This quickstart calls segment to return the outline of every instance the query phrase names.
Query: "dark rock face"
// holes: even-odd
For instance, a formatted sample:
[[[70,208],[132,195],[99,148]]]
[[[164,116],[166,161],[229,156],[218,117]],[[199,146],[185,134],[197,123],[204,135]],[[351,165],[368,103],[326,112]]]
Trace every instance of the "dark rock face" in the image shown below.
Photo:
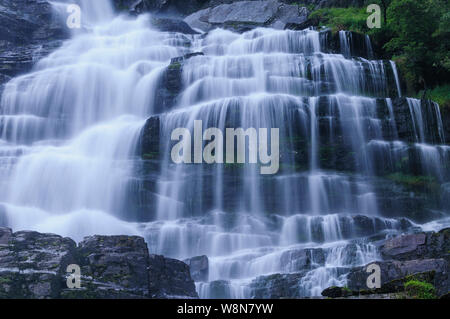
[[[158,159],[160,150],[160,118],[155,116],[148,119],[142,131],[141,136],[141,156],[145,159]]]
[[[414,279],[421,280],[432,283],[436,289],[439,296],[449,292],[449,265],[448,260],[442,259],[427,259],[403,261],[393,261],[375,262],[381,269],[381,288],[377,289],[371,292],[397,292],[402,290],[405,282]],[[367,267],[361,267],[351,271],[348,276],[348,287],[353,291],[361,291],[364,293],[369,293],[366,283],[367,278],[369,274],[365,271]],[[421,278],[414,278],[418,276]]]
[[[431,232],[406,235],[387,240],[381,245],[381,255],[387,260],[373,262],[380,267],[381,273],[381,288],[373,290],[368,290],[366,283],[369,273],[366,272],[367,266],[354,268],[349,273],[347,277],[347,286],[355,295],[364,294],[372,294],[400,292],[404,291],[404,284],[410,280],[418,280],[430,283],[435,287],[438,296],[442,296],[448,294],[450,290],[449,237],[449,233],[450,229],[446,228],[437,233]],[[328,291],[333,292],[337,289]]]
[[[409,260],[417,258],[435,258],[439,256],[443,256],[450,251],[450,229],[445,229],[437,233],[423,233],[407,235],[394,238],[385,242],[381,250],[382,255],[386,259],[405,260]]]
[[[173,259],[165,258],[162,256],[154,255],[150,255],[149,262],[150,297],[155,298],[199,298],[195,290],[195,286],[194,282],[191,278],[189,267],[188,265],[180,261]]]
[[[204,31],[208,31],[216,27],[220,27],[238,32],[242,32],[250,30],[256,27],[273,27],[279,29],[285,29],[287,24],[301,24],[305,22],[309,13],[306,8],[295,5],[287,5],[274,0],[269,1],[246,1],[234,2],[230,4],[223,4],[215,7],[209,8],[196,12],[184,19],[191,27],[200,29]]]
[[[182,91],[183,87],[182,77],[183,65],[186,60],[192,58],[196,56],[203,55],[203,53],[199,52],[197,53],[192,53],[179,57],[173,58],[168,66],[163,73],[161,77],[155,93],[155,113],[162,113],[169,110],[174,107],[177,102],[178,97]]]
[[[348,290],[344,288],[340,287],[333,286],[326,289],[321,293],[323,297],[335,298],[346,297],[350,295],[351,295],[351,291]]]
[[[269,299],[292,298],[301,298],[301,292],[299,288],[300,281],[303,277],[305,273],[295,273],[293,274],[276,274],[267,276],[263,276],[259,277],[252,282],[250,286],[252,290],[252,294],[251,298],[260,299]]]
[[[189,266],[180,261],[165,258],[161,256],[149,255],[147,246],[143,238],[134,236],[97,236],[87,237],[77,246],[73,240],[52,234],[44,234],[28,231],[24,231],[13,233],[9,228],[0,228],[0,298],[139,298],[197,298],[194,283],[190,275]],[[69,289],[66,284],[67,268],[70,264],[79,265],[81,270],[81,289]]]
[[[149,275],[147,270],[149,257],[147,246],[143,239],[139,237],[119,236],[93,236],[87,238],[80,243],[77,252],[80,262],[82,276],[93,278],[92,282],[86,281],[87,289],[82,293],[93,294],[97,291],[101,291],[106,296],[114,296],[117,292],[117,297],[132,296],[139,296],[146,297],[148,294]],[[63,292],[70,296],[70,290]]]
[[[66,269],[67,265],[74,261],[74,253],[76,245],[71,239],[51,234],[41,234],[36,232],[24,231],[13,233],[10,229],[4,228],[0,228],[0,298],[57,298],[62,287],[62,276]]]
[[[62,39],[66,39],[69,35],[69,31],[60,18],[55,15],[51,6],[47,1],[31,0],[0,0],[0,84],[4,83],[14,76],[28,72],[36,61],[40,58],[48,54],[60,45]]]
[[[182,20],[169,18],[152,18],[151,21],[151,26],[160,31],[165,32],[177,32],[185,34],[198,34],[198,32],[194,31],[187,23]]]
[[[209,261],[207,256],[203,255],[204,256],[199,256],[188,259],[184,261],[190,268],[191,276],[194,281],[199,282],[206,282],[208,281],[209,273]]]

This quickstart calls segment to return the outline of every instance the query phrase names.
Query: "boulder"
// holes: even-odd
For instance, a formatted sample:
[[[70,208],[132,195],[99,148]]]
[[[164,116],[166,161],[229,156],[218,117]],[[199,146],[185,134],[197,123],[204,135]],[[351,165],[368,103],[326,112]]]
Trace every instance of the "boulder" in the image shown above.
[[[0,298],[30,298],[34,299],[55,298],[198,298],[194,283],[190,275],[189,266],[180,261],[149,254],[147,246],[143,238],[135,236],[93,236],[87,237],[77,246],[73,240],[52,234],[43,234],[31,231],[22,231],[14,233],[9,228],[0,228]],[[66,281],[68,277],[67,268],[70,264],[79,265],[81,273],[81,288],[69,289]]]
[[[176,32],[186,34],[199,34],[199,32],[193,30],[187,23],[180,19],[155,17],[156,18],[151,18],[151,26],[160,31],[165,32]]]
[[[66,270],[67,265],[71,263],[75,260],[74,256],[76,244],[71,239],[52,234],[44,234],[28,231],[24,231],[13,233],[8,229],[0,227],[0,298],[29,298],[38,299],[59,297],[63,282],[62,275]]]
[[[194,298],[198,298],[194,282],[191,277],[189,267],[187,264],[178,260],[167,258],[157,255],[150,255],[148,271],[149,271],[149,290],[151,298],[163,298],[178,299],[187,298],[189,299]]]
[[[97,291],[102,293],[98,297],[111,297],[115,296],[120,297],[131,296],[136,297],[140,296],[144,297],[148,296],[148,288],[149,276],[147,271],[149,255],[147,246],[143,238],[134,236],[93,236],[85,238],[80,244],[77,251],[81,268],[81,273],[85,279],[83,285],[88,288],[81,290],[85,294],[90,294],[95,295]],[[71,296],[72,291],[68,290],[65,296]]]
[[[322,291],[321,295],[325,297],[334,298],[346,297],[352,295],[352,293],[350,289],[344,287],[340,287],[332,286]]]
[[[360,293],[377,293],[382,292],[384,293],[402,291],[406,282],[413,279],[430,282],[434,285],[439,295],[447,293],[450,287],[449,276],[449,261],[443,258],[437,259],[423,259],[403,261],[379,261],[375,262],[381,268],[381,288],[368,292],[368,288],[366,283],[369,275],[366,271],[368,265],[363,267],[358,267],[351,270],[347,277],[347,286],[353,291],[359,291]]]
[[[404,260],[408,260],[420,258],[439,258],[448,255],[450,250],[450,228],[446,228],[436,233],[433,232],[413,234],[397,237],[386,241],[381,249],[382,256],[386,259]]]
[[[234,2],[230,4],[224,4],[211,8],[209,8],[196,12],[184,19],[191,27],[200,29],[206,31],[219,27],[238,32],[244,32],[257,27],[273,27],[279,29],[285,29],[286,25],[291,24],[300,24],[305,22],[309,13],[307,9],[298,5],[289,5],[273,0],[268,1],[244,1]]]
[[[204,256],[199,256],[190,258],[183,261],[190,267],[190,271],[192,279],[197,282],[206,282],[208,281],[209,273],[209,261],[207,256],[203,255]]]
[[[258,299],[270,299],[293,298],[298,298],[302,297],[301,293],[300,284],[301,279],[305,276],[305,272],[299,272],[301,273],[281,274],[275,274],[266,276],[262,276],[257,278],[252,281],[250,285],[251,293],[251,298]]]
[[[63,20],[57,16],[49,2],[38,0],[0,0],[0,85],[15,76],[29,71],[36,61],[61,45],[61,40],[68,38],[70,34],[69,30],[63,22]]]
[[[231,298],[231,291],[230,284],[228,281],[224,280],[218,280],[208,283],[209,295],[211,299],[224,299]]]

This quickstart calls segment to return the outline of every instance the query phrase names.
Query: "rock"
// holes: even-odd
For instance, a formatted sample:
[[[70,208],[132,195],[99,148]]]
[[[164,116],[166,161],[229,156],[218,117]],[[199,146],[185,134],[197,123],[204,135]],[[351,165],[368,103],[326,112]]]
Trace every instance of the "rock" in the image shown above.
[[[185,263],[190,267],[190,271],[192,279],[197,282],[207,282],[209,277],[209,261],[207,256],[203,255],[204,256],[199,256],[191,258],[184,260]]]
[[[282,274],[275,274],[267,276],[262,276],[257,278],[252,281],[250,285],[251,293],[251,298],[258,299],[267,299],[294,298],[298,298],[302,297],[301,293],[300,284],[301,279],[305,276],[305,271],[300,273]]]
[[[346,297],[352,295],[352,293],[348,288],[340,287],[332,286],[334,287],[330,287],[322,291],[321,295],[325,297],[333,298]]]
[[[290,250],[283,253],[280,258],[280,262],[282,269],[288,272],[292,272],[310,269],[314,266],[323,265],[325,261],[326,256],[323,249],[317,248],[319,249],[310,249]]]
[[[36,61],[61,45],[61,40],[68,38],[70,32],[61,19],[57,16],[52,7],[47,1],[37,0],[0,0],[0,86],[12,77],[29,71]]]
[[[413,234],[404,236],[400,236],[390,240],[386,241],[381,251],[384,258],[407,259],[412,259],[410,254],[418,250],[422,250],[419,246],[424,245],[426,240],[426,235],[422,233],[423,234]]]
[[[5,246],[9,245],[9,242],[12,234],[12,230],[10,228],[0,227],[0,246]]]
[[[173,108],[177,104],[177,99],[181,93],[183,88],[182,75],[183,65],[186,60],[197,56],[204,55],[200,52],[195,52],[179,57],[171,59],[171,62],[162,75],[157,86],[157,89],[155,93],[154,109],[154,113],[162,113],[167,111]]]
[[[81,272],[83,276],[93,278],[92,281],[85,280],[84,285],[88,286],[87,290],[93,294],[98,291],[102,291],[106,296],[114,296],[118,290],[121,297],[125,295],[146,297],[148,294],[148,288],[149,276],[147,271],[149,255],[147,246],[143,238],[134,236],[92,236],[84,239],[79,245],[77,252],[80,260]]]
[[[419,258],[438,258],[449,254],[450,248],[450,228],[446,228],[437,233],[431,232],[427,233],[409,234],[411,235],[400,236],[386,241],[381,250],[382,255],[385,259],[408,260]]]
[[[10,230],[2,228],[0,232],[2,240],[9,238],[7,244],[0,245],[0,298],[31,298],[35,299],[50,298],[57,298],[61,290],[62,282],[62,274],[65,273],[67,265],[74,261],[74,252],[76,244],[71,239],[52,234],[44,234],[28,231],[23,231],[12,234]]]
[[[165,32],[176,32],[186,34],[199,34],[198,32],[193,30],[187,23],[182,20],[170,18],[163,18],[157,17],[159,18],[152,18],[151,21],[151,26],[160,31]]]
[[[14,233],[8,228],[0,228],[0,298],[31,298],[35,299],[50,298],[198,298],[194,283],[191,278],[188,265],[179,261],[149,254],[147,246],[143,238],[135,236],[95,236],[87,237],[77,246],[73,240],[52,234],[45,234],[29,231],[22,231]],[[69,264],[79,265],[81,270],[81,289],[67,289],[66,279],[68,275],[66,271]]]
[[[231,294],[230,284],[228,281],[224,280],[218,280],[208,283],[209,295],[211,299],[228,299],[232,297]]]
[[[362,267],[358,267],[350,271],[347,277],[347,284],[350,290],[369,293],[377,293],[381,292],[386,293],[402,291],[404,283],[409,280],[415,279],[432,283],[436,288],[439,295],[446,293],[450,289],[449,276],[449,261],[440,257],[439,259],[426,259],[402,261],[379,261],[375,262],[381,268],[381,288],[373,291],[369,292],[366,282],[369,275],[366,271],[367,266]]]
[[[149,262],[149,273],[150,297],[155,298],[172,298],[176,299],[187,298],[198,298],[194,282],[191,277],[189,267],[188,265],[180,261],[173,259],[165,258],[162,256],[154,255],[150,255]]]
[[[279,29],[285,29],[286,25],[291,24],[300,24],[305,22],[309,13],[306,8],[295,5],[289,5],[281,3],[275,0],[268,1],[244,1],[234,2],[230,4],[223,4],[212,8],[208,8],[197,12],[185,18],[185,20],[191,27],[200,29],[206,31],[219,27],[238,32],[242,32],[250,30],[257,27],[273,27]]]
[[[140,140],[141,150],[141,154],[142,158],[147,159],[158,159],[160,151],[160,117],[154,116],[147,120],[142,130]]]

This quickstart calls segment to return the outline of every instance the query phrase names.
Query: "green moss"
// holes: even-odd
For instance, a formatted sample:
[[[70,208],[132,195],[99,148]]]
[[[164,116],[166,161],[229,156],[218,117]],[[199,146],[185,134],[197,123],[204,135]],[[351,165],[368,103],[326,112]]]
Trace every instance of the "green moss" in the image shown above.
[[[435,88],[432,90],[426,92],[426,98],[428,98],[436,102],[440,105],[442,111],[443,110],[450,111],[450,84],[446,84],[448,85],[439,86]],[[421,91],[420,91],[417,97],[421,98],[425,92]]]
[[[182,65],[180,65],[182,64],[178,62],[174,62],[172,63],[167,67],[170,69],[180,69]]]
[[[8,284],[12,283],[12,279],[7,277],[0,277],[0,284]]]
[[[408,296],[413,298],[416,299],[436,299],[436,295],[434,286],[432,284],[416,280],[411,280],[405,283],[405,290]]]
[[[352,7],[348,8],[325,8],[314,11],[310,14],[309,18],[318,20],[320,26],[325,26],[331,28],[335,32],[342,30],[346,30],[364,33],[368,32],[369,30],[367,26],[367,19],[369,15],[364,8],[357,8]]]
[[[143,159],[150,160],[154,159],[158,159],[159,157],[159,152],[151,152],[147,153],[143,155],[142,154]]]
[[[435,191],[439,188],[439,184],[434,177],[428,176],[421,176],[407,175],[400,173],[395,173],[387,176],[387,178],[396,183],[401,184],[407,188],[412,190],[421,191]]]

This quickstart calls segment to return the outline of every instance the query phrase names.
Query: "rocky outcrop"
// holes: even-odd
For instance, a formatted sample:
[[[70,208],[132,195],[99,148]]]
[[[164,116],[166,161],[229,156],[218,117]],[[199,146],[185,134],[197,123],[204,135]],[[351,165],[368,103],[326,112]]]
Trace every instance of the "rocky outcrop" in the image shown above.
[[[386,241],[382,247],[381,252],[384,259],[409,260],[420,258],[436,258],[450,254],[450,229],[444,229],[437,233],[422,233],[400,236]]]
[[[162,113],[167,111],[174,107],[177,102],[177,99],[181,93],[183,88],[182,77],[182,73],[183,65],[186,60],[199,55],[204,55],[200,52],[195,53],[191,53],[183,56],[171,59],[169,66],[165,69],[162,75],[158,84],[157,89],[155,93],[155,104],[154,102],[155,109],[155,113]]]
[[[196,12],[184,19],[191,27],[200,29],[204,31],[208,31],[214,28],[219,27],[232,30],[238,32],[242,32],[247,31],[256,27],[271,27],[279,29],[284,29],[287,24],[301,24],[305,22],[309,13],[306,8],[295,5],[287,5],[274,0],[268,1],[246,1],[234,2],[230,4],[223,4],[215,7],[209,8]]]
[[[22,231],[14,233],[9,228],[0,228],[0,298],[144,298],[197,298],[194,283],[190,275],[189,266],[182,262],[156,255],[150,255],[146,244],[143,238],[135,236],[95,236],[87,237],[77,246],[73,240],[52,234],[45,234],[29,231]],[[67,265],[75,264],[79,266],[81,271],[81,288],[67,288],[66,277],[70,274],[66,273]]]
[[[352,269],[347,276],[347,287],[331,287],[323,291],[322,295],[333,298],[374,294],[381,295],[379,294],[401,293],[405,291],[405,284],[412,280],[422,281],[433,285],[437,296],[444,296],[448,294],[450,290],[450,260],[449,239],[450,229],[446,228],[436,233],[432,232],[411,234],[398,237],[384,241],[380,248],[381,254],[384,260],[376,261],[365,266]],[[380,271],[381,287],[373,290],[368,289],[366,281],[370,273],[366,271],[368,266],[374,263],[380,267]]]
[[[273,299],[290,298],[290,299],[302,297],[301,291],[300,286],[301,288],[300,281],[304,277],[305,273],[301,272],[302,273],[284,274],[275,274],[267,276],[263,276],[259,277],[253,281],[250,285],[250,289],[252,290],[251,298],[260,299]]]
[[[51,52],[61,44],[61,40],[69,37],[69,31],[63,23],[61,19],[56,16],[51,5],[47,1],[33,0],[0,0],[0,85],[15,76],[29,71],[37,60]]]
[[[134,13],[140,13],[150,11],[160,13],[167,13],[183,15],[188,15],[200,10],[225,4],[231,4],[235,2],[239,2],[242,0],[114,0],[114,4],[117,10],[122,11],[128,11]],[[364,0],[305,0],[301,1],[295,0],[281,0],[278,2],[285,4],[296,4],[300,3],[306,7],[317,9],[328,7],[361,7],[367,2]],[[262,1],[260,0],[249,0],[252,1]]]
[[[182,20],[172,18],[168,18],[154,17],[155,18],[151,18],[150,22],[152,27],[162,32],[176,32],[186,34],[198,34],[199,32],[193,30],[187,23]]]
[[[190,271],[192,279],[197,282],[207,282],[209,277],[209,261],[207,255],[202,255],[204,256],[199,256],[191,258],[184,260],[185,263],[190,266]]]

